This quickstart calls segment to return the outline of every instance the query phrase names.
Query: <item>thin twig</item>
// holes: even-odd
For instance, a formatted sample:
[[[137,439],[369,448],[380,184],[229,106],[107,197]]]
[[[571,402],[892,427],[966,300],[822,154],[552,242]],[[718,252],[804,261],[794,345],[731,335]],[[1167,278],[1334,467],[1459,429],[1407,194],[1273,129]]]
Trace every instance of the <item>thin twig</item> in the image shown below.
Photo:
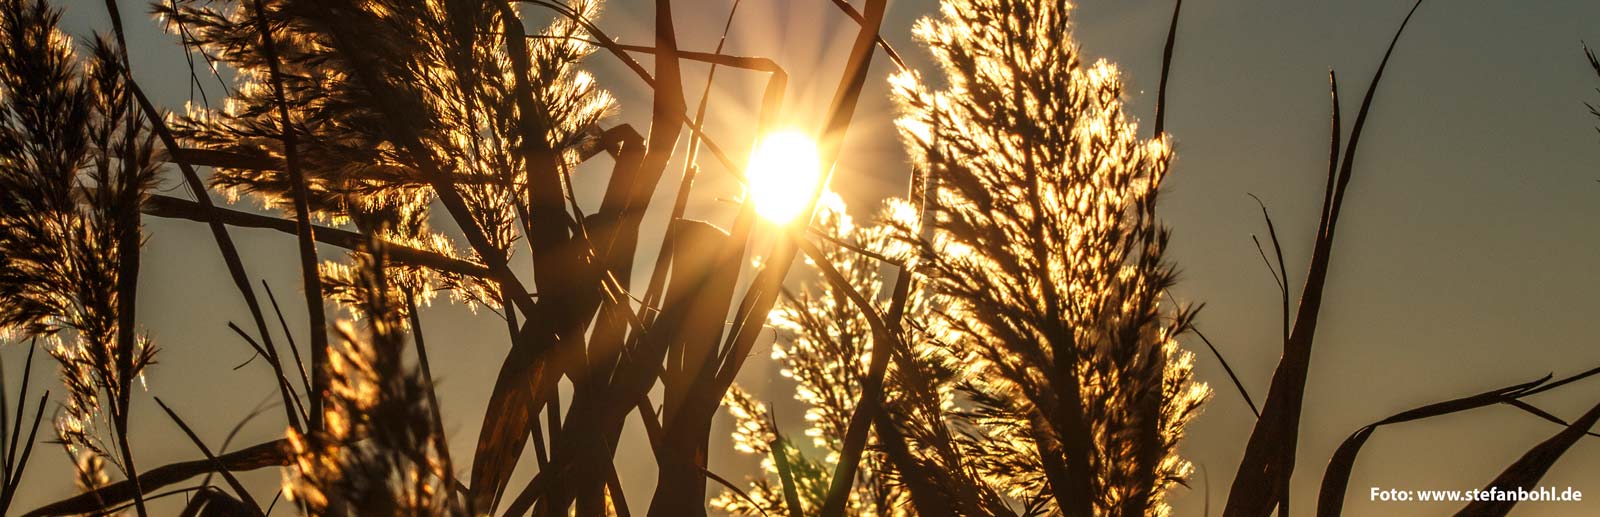
[[[296,368],[302,380],[302,387],[309,390],[311,386],[307,372],[292,334],[277,302],[273,291],[268,283],[262,278],[261,283],[277,318],[284,333],[287,345],[296,364]]]

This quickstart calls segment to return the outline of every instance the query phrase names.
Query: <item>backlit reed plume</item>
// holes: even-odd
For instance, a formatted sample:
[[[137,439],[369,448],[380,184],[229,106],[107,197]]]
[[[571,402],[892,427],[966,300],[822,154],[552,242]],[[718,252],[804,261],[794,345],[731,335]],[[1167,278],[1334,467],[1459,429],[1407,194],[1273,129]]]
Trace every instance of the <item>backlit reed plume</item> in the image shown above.
[[[812,512],[827,495],[827,477],[857,400],[874,334],[841,289],[854,289],[885,314],[883,263],[912,270],[898,349],[885,383],[884,410],[846,508],[851,515],[892,515],[915,509],[977,515],[1165,515],[1164,491],[1187,476],[1190,466],[1176,455],[1176,442],[1210,391],[1192,380],[1190,355],[1179,350],[1174,337],[1187,330],[1193,311],[1162,309],[1158,302],[1175,278],[1173,267],[1162,259],[1168,233],[1155,217],[1156,193],[1172,155],[1164,137],[1143,141],[1121,111],[1122,86],[1111,64],[1081,65],[1069,35],[1066,3],[951,1],[942,3],[943,18],[920,21],[916,35],[931,48],[947,76],[949,87],[931,92],[912,71],[891,78],[904,115],[898,122],[922,179],[926,215],[909,202],[892,200],[873,227],[855,228],[838,204],[823,209],[824,255],[847,285],[830,282],[788,300],[771,322],[781,335],[774,354],[797,384],[815,447],[828,457],[815,461],[778,440],[762,406],[740,392],[729,396],[738,449],[767,455],[766,472],[745,495],[726,493],[715,501],[724,510],[747,514],[785,510],[773,448],[782,447],[799,505]]]
[[[806,406],[804,435],[810,438],[810,448],[784,440],[776,442],[777,432],[771,425],[767,408],[741,389],[730,390],[724,401],[735,421],[734,446],[739,452],[761,455],[763,476],[753,481],[745,497],[728,491],[712,501],[712,507],[739,515],[788,514],[773,453],[784,455],[804,514],[817,513],[828,494],[830,477],[838,460],[851,415],[855,412],[872,347],[877,345],[864,315],[837,286],[827,282],[817,282],[798,292],[786,292],[780,307],[769,316],[768,323],[780,334],[771,354],[781,367],[780,374],[795,383],[794,398]],[[829,263],[848,279],[850,286],[874,301],[886,296],[881,262],[855,250],[862,249],[879,256],[905,256],[909,248],[894,238],[890,226],[857,227],[837,194],[828,193],[820,200],[814,227],[828,237],[818,245]],[[900,515],[908,511],[905,493],[886,470],[891,468],[881,454],[873,453],[863,458],[857,483],[849,495],[847,510],[851,515]],[[922,310],[923,292],[912,292],[913,310]],[[910,210],[903,201],[892,200],[887,210]],[[897,399],[898,385],[889,386],[889,398]]]
[[[354,321],[340,323],[339,332],[343,346],[330,356],[331,388],[324,415],[327,426],[325,432],[304,434],[288,431],[295,461],[285,475],[285,493],[311,515],[467,515],[446,480],[454,480],[447,454],[439,451],[443,441],[437,436],[428,384],[416,366],[405,360],[406,337],[402,309],[406,304],[402,291],[388,284],[387,275],[382,273],[381,251],[377,259],[362,259],[355,269],[360,273],[352,289],[354,308],[364,322],[359,329]]]
[[[111,481],[106,471],[104,458],[92,450],[80,449],[75,453],[69,446],[66,452],[72,461],[74,468],[74,484],[79,492],[91,494],[110,485]],[[95,513],[107,517],[118,517],[125,516],[126,512]]]
[[[57,29],[60,14],[43,2],[8,0],[0,4],[0,27],[5,45],[0,51],[0,339],[45,337],[70,395],[55,424],[60,439],[78,452],[111,459],[126,474],[132,470],[126,434],[130,393],[154,355],[155,347],[133,325],[141,233],[139,207],[155,180],[157,165],[150,136],[126,86],[122,55],[116,44],[97,37],[80,56],[71,39]],[[109,423],[99,418],[108,409]]]
[[[782,375],[796,382],[795,398],[807,406],[805,433],[822,456],[809,455],[798,445],[778,437],[765,407],[737,389],[725,400],[735,421],[735,450],[762,455],[764,476],[753,481],[746,494],[725,493],[713,501],[713,506],[735,514],[787,513],[774,447],[783,455],[802,513],[816,513],[827,496],[849,420],[855,412],[875,340],[863,312],[849,300],[844,288],[854,289],[883,312],[892,306],[883,273],[887,263],[916,268],[917,246],[910,245],[920,226],[916,206],[901,199],[889,199],[870,226],[856,226],[837,196],[829,194],[820,205],[817,226],[826,237],[817,247],[847,284],[820,281],[798,293],[787,293],[780,309],[768,318],[780,336],[772,354],[782,367]],[[976,427],[959,404],[962,366],[974,353],[952,344],[962,338],[940,314],[945,302],[923,287],[927,279],[917,278],[906,290],[905,313],[897,332],[906,349],[892,351],[894,359],[886,377],[883,411],[848,498],[845,512],[850,515],[897,515],[953,511],[965,515],[1007,515],[1012,513],[994,487],[979,481],[978,471],[965,456],[973,448],[1006,446],[971,436]],[[808,258],[807,265],[820,266]]]
[[[533,209],[527,163],[517,153],[526,148],[543,149],[564,172],[579,161],[578,148],[593,141],[595,123],[610,112],[613,100],[577,63],[592,51],[570,19],[560,18],[527,44],[532,110],[516,107],[516,77],[498,2],[478,0],[343,2],[293,0],[265,2],[284,90],[314,218],[336,224],[353,223],[364,231],[387,228],[378,236],[391,243],[481,262],[508,258]],[[226,104],[215,108],[192,107],[178,128],[187,141],[210,151],[226,151],[234,161],[217,163],[214,185],[234,195],[255,193],[265,205],[290,211],[293,206],[268,55],[258,40],[256,2],[246,1],[182,1],[155,6],[157,14],[180,22],[200,51],[239,73]],[[463,203],[459,212],[448,202],[449,216],[482,232],[483,241],[462,247],[432,228],[430,214],[439,181],[448,181]],[[464,301],[500,305],[499,285],[481,278],[434,270],[412,269],[436,288],[452,289]],[[598,12],[597,2],[576,2],[572,8],[592,19]],[[523,134],[543,135],[543,141],[525,142]]]
[[[1187,476],[1191,467],[1175,453],[1184,429],[1210,391],[1192,379],[1192,356],[1178,349],[1175,337],[1189,328],[1191,309],[1163,309],[1159,303],[1176,274],[1163,256],[1169,233],[1155,217],[1157,190],[1172,157],[1165,135],[1143,140],[1122,110],[1123,87],[1115,67],[1102,61],[1085,67],[1070,34],[1068,3],[985,0],[944,0],[939,18],[918,22],[915,35],[933,51],[949,86],[933,92],[916,73],[903,72],[890,79],[904,115],[898,122],[911,155],[933,189],[931,238],[922,240],[916,270],[939,296],[938,316],[952,329],[949,356],[962,358],[956,381],[968,405],[956,415],[961,454],[995,490],[1022,504],[1025,513],[1061,513],[1067,515],[1165,515],[1164,492]]]

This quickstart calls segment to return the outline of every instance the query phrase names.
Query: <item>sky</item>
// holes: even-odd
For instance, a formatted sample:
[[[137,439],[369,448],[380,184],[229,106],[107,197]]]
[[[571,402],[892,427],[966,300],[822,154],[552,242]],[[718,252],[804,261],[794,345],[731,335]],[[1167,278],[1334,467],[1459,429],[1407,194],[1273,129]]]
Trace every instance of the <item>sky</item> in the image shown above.
[[[1398,46],[1375,102],[1347,198],[1309,380],[1293,489],[1294,515],[1311,515],[1326,460],[1343,439],[1362,426],[1419,405],[1600,365],[1594,329],[1600,260],[1600,141],[1583,101],[1600,102],[1580,42],[1600,42],[1600,3],[1562,0],[1524,2],[1455,0],[1424,4]],[[1167,123],[1178,153],[1159,210],[1174,232],[1169,256],[1184,273],[1174,293],[1183,302],[1204,303],[1197,324],[1223,352],[1257,401],[1262,400],[1280,351],[1276,287],[1249,237],[1266,233],[1253,193],[1271,208],[1296,292],[1303,280],[1326,167],[1329,69],[1338,72],[1348,121],[1409,1],[1193,0],[1185,4],[1169,93]],[[141,468],[199,457],[152,400],[166,401],[215,448],[258,403],[274,396],[268,370],[258,361],[235,370],[251,353],[225,325],[249,319],[203,224],[146,219],[149,242],[141,274],[140,318],[163,353],[148,373],[148,391],[136,396],[132,432]],[[1504,406],[1381,429],[1357,461],[1345,507],[1350,515],[1453,513],[1457,506],[1368,502],[1368,488],[1475,489],[1559,427]],[[736,17],[725,51],[773,58],[792,75],[784,125],[814,132],[835,86],[854,26],[825,0],[747,0]],[[456,451],[471,451],[493,376],[509,346],[496,316],[440,301],[422,313],[451,441]],[[1131,114],[1151,121],[1162,46],[1172,7],[1170,0],[1084,0],[1074,12],[1076,38],[1087,58],[1116,62],[1124,73]],[[1214,386],[1216,396],[1190,428],[1182,452],[1199,470],[1169,497],[1181,517],[1220,511],[1254,419],[1215,358],[1192,336],[1184,341],[1198,356],[1198,377]],[[903,192],[909,167],[891,124],[894,114],[884,81],[892,68],[878,56],[832,185],[847,196],[854,216],[866,218],[882,197]],[[123,2],[135,75],[160,105],[179,110],[189,98],[183,53],[134,2]],[[292,236],[237,228],[233,232],[251,275],[271,284],[303,345],[305,329]],[[1543,478],[1543,484],[1594,494],[1584,503],[1522,503],[1517,515],[1546,516],[1600,513],[1600,442],[1586,438]],[[719,71],[709,130],[728,149],[748,149],[750,136],[737,130],[752,118],[762,76]],[[68,465],[58,447],[44,444],[37,452],[16,508],[30,508],[71,494]],[[649,127],[649,91],[613,59],[597,54],[588,66],[620,99],[614,122]],[[675,1],[681,48],[710,51],[717,42],[730,0]],[[893,0],[881,35],[930,79],[939,73],[909,34],[913,20],[936,12],[934,0]],[[798,433],[800,408],[784,404],[790,385],[773,374],[763,338],[739,382],[777,404],[782,427]],[[641,434],[633,428],[616,461],[634,509],[645,508],[656,476]],[[652,1],[610,0],[599,25],[624,43],[651,41]],[[1537,405],[1569,420],[1600,401],[1598,380],[1537,397]],[[755,460],[726,448],[727,418],[720,418],[713,435],[712,470],[736,480],[755,473]],[[110,26],[100,0],[66,0],[65,30],[79,37]],[[282,436],[280,409],[243,424],[229,450]],[[24,346],[1,349],[7,379],[19,379]],[[278,480],[274,470],[244,475],[265,494]],[[597,194],[602,174],[577,177],[580,198]],[[35,366],[40,388],[50,389],[53,367],[42,354]],[[691,66],[685,76],[695,103],[705,69]],[[183,196],[176,174],[162,188]],[[709,178],[708,188],[731,188],[726,179]],[[718,214],[714,203],[695,209]]]

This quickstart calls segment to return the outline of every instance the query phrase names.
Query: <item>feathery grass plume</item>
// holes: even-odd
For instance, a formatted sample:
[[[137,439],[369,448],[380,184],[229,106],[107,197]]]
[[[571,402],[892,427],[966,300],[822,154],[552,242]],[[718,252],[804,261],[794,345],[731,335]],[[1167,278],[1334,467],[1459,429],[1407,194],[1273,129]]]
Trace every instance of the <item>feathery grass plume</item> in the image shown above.
[[[284,172],[275,94],[269,86],[271,64],[253,28],[262,16],[270,22],[299,155],[309,187],[313,213],[334,224],[350,223],[389,242],[477,260],[487,266],[490,278],[438,276],[419,270],[403,273],[429,280],[395,281],[422,295],[448,288],[467,302],[518,306],[505,312],[517,351],[532,350],[544,327],[581,328],[593,314],[558,314],[561,302],[545,305],[553,315],[541,315],[507,263],[519,238],[535,255],[534,280],[550,276],[572,284],[584,266],[570,250],[575,217],[565,212],[572,197],[564,179],[596,137],[595,125],[610,112],[614,100],[577,63],[593,50],[579,35],[580,25],[569,17],[557,17],[544,32],[524,41],[515,4],[501,0],[358,1],[296,0],[273,2],[257,13],[256,2],[192,0],[158,7],[157,13],[181,21],[192,42],[240,73],[236,92],[220,110],[194,110],[180,127],[189,144],[249,160],[218,167],[216,185],[235,194],[259,195],[269,206],[286,208],[290,184]],[[322,268],[333,296],[349,303],[358,298],[349,268],[326,265]],[[430,210],[436,200],[448,211],[447,222],[461,229],[470,247],[447,245]],[[480,440],[480,449],[519,448],[530,432],[525,429],[504,432],[510,440]],[[574,1],[562,5],[581,20],[597,17],[599,2]],[[516,329],[515,309],[539,325]],[[542,282],[538,290],[546,295],[565,291]],[[484,425],[488,433],[517,425]],[[514,463],[515,452],[498,455]]]
[[[430,270],[420,266],[390,262],[384,269],[387,283],[413,293],[421,305],[428,305],[440,289],[451,290],[457,300],[465,301],[470,309],[482,305],[493,308],[498,307],[498,290],[491,283],[456,273]],[[420,201],[399,204],[389,220],[370,216],[358,216],[358,224],[375,238],[387,245],[396,245],[431,251],[447,256],[453,256],[453,244],[447,237],[429,230],[425,204]],[[358,319],[361,315],[362,277],[365,273],[360,266],[363,252],[352,250],[353,263],[326,259],[319,267],[326,295]],[[408,306],[403,305],[397,308],[405,315]],[[420,196],[424,194],[418,191],[411,194]]]
[[[709,508],[732,515],[789,515],[782,488],[778,481],[778,470],[774,458],[773,447],[779,447],[794,472],[793,479],[803,508],[800,513],[820,507],[828,489],[828,472],[820,462],[807,456],[798,448],[786,441],[777,439],[777,430],[772,428],[770,414],[765,405],[757,401],[747,392],[736,385],[729,389],[723,400],[729,414],[734,420],[733,442],[735,451],[760,456],[762,475],[751,479],[743,495],[728,490],[716,496],[708,502]]]
[[[7,45],[0,52],[0,337],[46,337],[70,395],[56,427],[62,442],[112,458],[126,474],[126,449],[119,455],[108,455],[99,415],[108,408],[112,416],[111,430],[120,442],[125,432],[128,391],[151,361],[156,348],[130,325],[140,237],[139,207],[157,177],[152,136],[145,130],[142,116],[132,109],[120,51],[105,38],[94,39],[85,57],[74,53],[71,39],[57,29],[60,15],[45,2],[8,0],[0,4],[0,30]]]
[[[69,446],[67,453],[74,463],[74,485],[82,493],[93,493],[111,484],[110,479],[105,470],[105,462],[103,457],[91,450],[79,450],[74,453]],[[125,515],[125,512],[112,512],[103,514],[95,514],[110,517]]]
[[[81,492],[91,492],[109,484],[109,478],[104,471],[104,460],[92,451],[82,451],[75,453],[68,452],[74,456],[75,471],[74,484]]]
[[[973,353],[949,345],[961,336],[940,316],[942,302],[919,281],[907,288],[906,317],[898,329],[908,349],[897,351],[886,381],[883,411],[858,474],[864,481],[853,485],[844,511],[850,515],[906,515],[936,500],[948,506],[926,506],[929,511],[952,511],[968,515],[1010,515],[996,490],[978,481],[978,473],[965,458],[966,449],[995,445],[958,438],[973,426],[959,418],[957,373]],[[796,398],[806,405],[812,447],[826,455],[820,460],[806,456],[799,447],[782,441],[782,453],[793,471],[804,513],[813,513],[824,504],[849,420],[854,413],[875,339],[863,314],[834,283],[818,282],[815,288],[787,294],[779,310],[769,316],[769,323],[780,335],[772,356],[782,364],[781,375],[796,380]],[[847,214],[841,200],[830,192],[821,198],[816,226],[823,238],[819,247],[831,266],[858,292],[885,311],[890,303],[881,272],[887,263],[916,268],[916,249],[904,238],[920,231],[915,206],[900,199],[888,199],[872,226],[857,226]],[[763,407],[739,391],[725,399],[736,426],[734,437],[736,451],[763,455],[764,476],[753,481],[748,494],[755,504],[731,493],[723,493],[712,506],[737,514],[782,513],[786,511],[772,455],[772,430]]]
[[[336,224],[351,222],[364,229],[392,223],[386,239],[451,256],[486,251],[456,246],[427,225],[435,180],[421,161],[436,165],[466,201],[465,223],[480,228],[498,258],[508,257],[517,238],[516,220],[527,217],[530,193],[525,167],[512,153],[523,141],[522,122],[527,121],[570,169],[579,159],[574,149],[593,140],[595,124],[610,113],[614,99],[577,65],[593,48],[574,36],[579,29],[571,20],[558,19],[528,47],[532,65],[533,113],[518,111],[512,90],[513,76],[499,10],[485,0],[375,1],[331,9],[317,1],[267,2],[265,17],[269,18],[315,216]],[[282,146],[266,57],[253,27],[257,15],[251,2],[186,0],[156,6],[156,14],[180,22],[198,47],[238,72],[233,96],[219,109],[192,108],[178,128],[190,144],[247,158],[234,166],[218,166],[213,184],[235,196],[252,193],[268,206],[289,210],[289,176],[282,168]],[[455,289],[468,303],[499,300],[497,286],[472,278],[435,278],[436,287]],[[577,2],[572,6],[591,18],[597,13],[598,2]]]
[[[380,250],[375,258],[362,258],[353,299],[366,325],[360,331],[348,320],[338,326],[344,347],[330,357],[331,389],[325,412],[327,431],[302,435],[290,429],[288,436],[294,452],[294,464],[285,471],[284,492],[311,515],[469,515],[443,483],[452,468],[434,445],[443,442],[436,440],[426,392],[429,388],[415,366],[405,364],[405,326],[401,310],[405,305],[399,292],[387,282]]]
[[[780,335],[771,355],[781,366],[780,375],[795,382],[795,398],[806,406],[804,434],[811,438],[812,450],[822,452],[821,460],[806,456],[800,447],[784,442],[781,450],[794,472],[804,514],[816,513],[822,506],[850,419],[855,410],[872,347],[876,345],[865,316],[831,283],[819,282],[797,293],[786,293],[777,311],[770,314],[767,321]],[[832,266],[843,273],[852,286],[874,301],[886,297],[880,259],[865,255],[862,251],[886,258],[904,256],[909,249],[885,226],[858,227],[848,214],[839,195],[829,192],[821,196],[814,225],[826,238],[818,245]],[[712,507],[740,515],[787,514],[771,444],[777,432],[769,428],[765,408],[741,391],[730,391],[724,400],[736,422],[734,437],[736,451],[762,455],[764,476],[754,481],[747,493],[763,506],[758,508],[734,493],[724,493],[712,502]],[[871,453],[863,459],[858,475],[861,480],[850,494],[846,511],[853,516],[904,515],[907,495],[885,470],[890,468],[881,454]],[[922,310],[923,292],[918,289],[912,293],[912,306]],[[888,388],[890,400],[898,397],[897,385]],[[889,211],[904,204],[891,200]]]
[[[1174,337],[1188,329],[1192,309],[1162,310],[1158,300],[1175,279],[1174,268],[1162,258],[1169,232],[1155,217],[1156,193],[1172,156],[1165,135],[1142,140],[1124,113],[1117,68],[1103,61],[1084,67],[1069,31],[1069,5],[1063,1],[943,0],[940,18],[920,20],[915,33],[932,51],[947,76],[948,88],[931,92],[916,73],[901,72],[891,81],[904,115],[898,122],[910,153],[936,186],[932,239],[924,240],[917,268],[946,306],[938,313],[959,337],[949,343],[955,356],[969,358],[957,382],[973,406],[958,417],[973,426],[963,450],[987,482],[1011,498],[1067,515],[1165,515],[1164,492],[1187,475],[1191,466],[1176,455],[1176,443],[1210,391],[1192,378],[1192,356],[1178,348]]]

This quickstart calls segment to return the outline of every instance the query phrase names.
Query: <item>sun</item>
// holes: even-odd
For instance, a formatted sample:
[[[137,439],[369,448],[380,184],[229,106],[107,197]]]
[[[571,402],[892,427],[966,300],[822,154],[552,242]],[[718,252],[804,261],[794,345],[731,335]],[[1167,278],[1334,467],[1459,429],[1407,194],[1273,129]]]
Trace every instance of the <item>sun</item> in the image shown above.
[[[821,163],[815,141],[799,131],[780,131],[769,134],[760,144],[752,155],[747,170],[748,192],[757,214],[775,224],[785,224],[797,217],[806,207],[822,177]]]

